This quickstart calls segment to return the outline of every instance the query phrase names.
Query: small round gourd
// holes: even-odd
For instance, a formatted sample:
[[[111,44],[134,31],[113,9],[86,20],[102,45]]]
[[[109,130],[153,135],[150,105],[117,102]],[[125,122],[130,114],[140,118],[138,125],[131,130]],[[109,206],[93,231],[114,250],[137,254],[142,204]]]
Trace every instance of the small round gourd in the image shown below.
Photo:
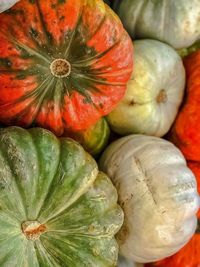
[[[138,39],[143,38],[150,38],[159,40],[169,44],[173,47],[178,49],[187,47],[191,45],[196,41],[200,39],[200,0],[131,0],[122,0],[119,8],[118,13],[125,27],[128,31],[131,36]]]
[[[93,156],[98,156],[101,152],[106,146],[108,142],[110,135],[110,129],[108,124],[105,118],[101,118],[96,124],[90,127],[86,130],[84,131],[77,131],[69,133],[68,134],[69,136],[75,140],[76,140],[82,145],[85,150]]]
[[[98,172],[97,165],[91,156],[85,152],[81,146],[73,140],[65,138],[58,139],[49,131],[38,128],[27,130],[15,127],[0,129],[0,266],[7,266],[18,267],[22,266],[31,267],[66,267],[70,266],[77,267],[101,267],[116,266],[118,255],[118,246],[114,236],[121,226],[123,221],[123,212],[117,204],[117,192],[110,180],[105,174]]]
[[[172,125],[178,112],[179,107],[182,101],[185,85],[185,72],[182,60],[175,50],[168,45],[155,40],[145,40],[134,41],[134,45],[135,65],[132,77],[128,84],[126,93],[123,99],[117,106],[108,116],[108,121],[114,131],[122,135],[137,133],[158,136],[163,136],[168,132]]]
[[[199,207],[199,197],[197,191],[196,181],[194,176],[190,169],[186,166],[186,162],[182,154],[174,145],[167,141],[160,138],[140,135],[131,135],[126,137],[119,139],[110,145],[103,154],[100,160],[100,168],[107,173],[112,180],[118,191],[119,199],[119,203],[123,209],[125,214],[125,218],[124,223],[118,235],[118,240],[120,247],[120,253],[124,256],[136,262],[144,263],[159,260],[169,256],[175,253],[183,247],[190,239],[195,231],[197,223],[196,213]]]

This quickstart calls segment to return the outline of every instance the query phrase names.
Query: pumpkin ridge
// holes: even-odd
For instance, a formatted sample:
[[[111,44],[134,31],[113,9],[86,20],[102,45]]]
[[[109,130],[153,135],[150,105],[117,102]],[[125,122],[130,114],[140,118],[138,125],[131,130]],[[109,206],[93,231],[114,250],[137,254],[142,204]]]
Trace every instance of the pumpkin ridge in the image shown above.
[[[43,258],[44,257],[47,261],[49,265],[49,267],[60,267],[57,263],[56,259],[53,256],[47,248],[45,247],[44,246],[40,240],[38,240],[38,242],[36,244],[35,249],[37,257],[38,262],[41,263],[40,259],[39,254],[40,256],[40,252],[42,252],[41,257]],[[44,259],[41,259],[41,261],[42,260]]]
[[[25,107],[23,110],[24,111],[19,111],[17,115],[19,115],[12,120],[10,124],[14,123],[18,123],[29,111],[29,109],[34,102],[36,102],[37,105],[33,112],[31,117],[31,121],[27,121],[25,126],[27,127],[31,125],[37,117],[40,110],[43,102],[45,99],[46,94],[47,94],[49,89],[54,81],[52,78],[48,84],[47,82],[48,80],[47,78],[45,81],[36,88],[31,92],[26,95],[22,96],[22,99],[18,99],[14,104],[17,104],[24,103],[22,102],[30,97],[30,95],[36,95],[34,99],[27,105]],[[13,103],[9,103],[6,105],[6,108],[12,108]],[[47,83],[47,87],[44,92],[41,90],[44,86]],[[38,88],[39,88],[40,92],[37,92]],[[38,87],[41,85],[41,88]],[[40,99],[38,102],[38,98]]]
[[[54,179],[57,174],[59,166],[59,164],[58,163],[56,170],[54,171],[54,175],[49,185],[48,184],[48,189],[45,195],[44,194],[42,200],[36,202],[36,205],[38,206],[34,206],[35,214],[34,218],[36,221],[39,216],[41,210],[45,202],[52,185],[54,181]],[[37,157],[40,161],[44,161],[44,160],[40,155],[40,151],[38,149],[38,144],[35,142],[39,140],[35,140],[32,130],[34,131],[34,127],[33,129],[31,129],[27,132],[29,133],[32,140],[33,145],[34,145]],[[60,141],[61,140],[57,139],[57,143],[59,147],[59,156],[58,161],[59,163],[61,158],[60,147]],[[39,166],[39,173],[41,170],[41,163]],[[41,128],[37,128],[38,131]],[[40,130],[43,131],[43,129]],[[52,133],[51,134],[52,136]]]
[[[39,0],[34,0],[34,1],[33,5],[35,2],[38,10],[38,12],[40,21],[43,31],[45,34],[45,38],[48,45],[52,46],[52,37],[48,31],[44,20],[42,12],[40,7]]]
[[[27,215],[27,210],[25,206],[25,204],[23,200],[22,193],[20,189],[16,180],[16,176],[15,171],[14,171],[11,163],[10,160],[8,153],[8,150],[3,149],[1,143],[2,145],[2,141],[0,143],[0,147],[1,149],[0,150],[2,154],[4,159],[7,163],[12,174],[13,179],[15,186],[16,191],[17,189],[17,195],[19,199],[21,206],[23,209],[23,214],[20,214],[24,217],[28,216]],[[6,143],[5,138],[5,136],[3,139],[4,143],[5,141]],[[0,139],[2,140],[2,138]]]
[[[21,43],[17,40],[13,40],[14,43],[20,48],[27,52],[31,55],[37,56],[37,57],[41,59],[45,62],[49,64],[51,63],[50,58],[48,55],[48,53],[45,53],[45,56],[44,56],[40,53],[34,49],[30,47],[29,47],[26,45]]]

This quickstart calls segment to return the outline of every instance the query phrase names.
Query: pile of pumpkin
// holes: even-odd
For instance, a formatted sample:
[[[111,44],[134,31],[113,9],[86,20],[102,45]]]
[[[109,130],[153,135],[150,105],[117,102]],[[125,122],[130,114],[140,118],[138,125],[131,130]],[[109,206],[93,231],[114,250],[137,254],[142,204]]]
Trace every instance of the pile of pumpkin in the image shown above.
[[[129,0],[113,1],[91,0],[0,0],[0,191],[0,267],[123,267],[144,266],[177,267],[200,267],[199,205],[200,201],[200,107],[200,0]]]

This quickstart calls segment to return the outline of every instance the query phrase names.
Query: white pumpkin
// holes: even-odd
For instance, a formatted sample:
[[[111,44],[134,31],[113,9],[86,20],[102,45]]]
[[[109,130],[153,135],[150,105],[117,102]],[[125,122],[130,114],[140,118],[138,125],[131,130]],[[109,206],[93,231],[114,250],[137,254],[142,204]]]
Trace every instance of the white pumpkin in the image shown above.
[[[108,115],[108,121],[114,131],[122,135],[137,133],[151,135],[160,137],[166,134],[172,126],[176,116],[183,97],[185,85],[185,70],[181,58],[173,48],[165,44],[155,40],[140,40],[134,42],[134,48],[135,65],[132,77],[128,84],[125,96],[115,109]]]
[[[152,262],[167,257],[175,253],[183,247],[190,239],[195,231],[197,223],[196,213],[199,207],[199,197],[197,193],[196,180],[190,169],[186,166],[186,162],[182,154],[174,145],[167,141],[160,138],[141,135],[131,135],[117,140],[108,147],[103,154],[100,160],[100,169],[109,175],[118,191],[119,199],[119,203],[123,209],[125,214],[125,218],[124,223],[118,235],[118,240],[120,248],[120,253],[127,258],[139,263]]]
[[[20,0],[0,0],[0,12],[2,12],[10,8]]]
[[[118,13],[125,27],[129,33],[134,39],[147,38],[157,39],[161,41],[165,42],[178,49],[184,48],[189,46],[200,39],[200,0],[122,0],[119,8]]]
[[[119,256],[118,264],[117,267],[144,267],[144,265],[139,263],[136,263],[125,258],[121,256]]]

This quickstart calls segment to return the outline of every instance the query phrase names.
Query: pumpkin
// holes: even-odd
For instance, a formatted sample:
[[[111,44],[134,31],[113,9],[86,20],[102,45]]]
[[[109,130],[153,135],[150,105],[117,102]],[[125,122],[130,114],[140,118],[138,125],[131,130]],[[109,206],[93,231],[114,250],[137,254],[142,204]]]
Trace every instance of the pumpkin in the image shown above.
[[[175,122],[172,130],[168,138],[177,146],[178,146],[188,161],[189,160],[196,161],[200,161],[200,127],[199,129],[200,121],[200,108],[199,104],[200,92],[200,50],[185,58],[185,62],[187,81],[187,89],[185,98],[184,102]]]
[[[191,45],[196,41],[200,39],[200,4],[199,0],[139,0],[123,0],[120,5],[118,9],[118,13],[121,19],[129,33],[133,38],[150,38],[159,40],[165,42],[178,49],[187,47]]]
[[[0,12],[2,12],[8,9],[18,2],[20,0],[1,0],[0,3]]]
[[[183,97],[185,86],[185,71],[180,57],[174,49],[165,44],[155,40],[147,40],[134,41],[134,51],[135,57],[134,72],[132,73],[132,77],[128,84],[126,93],[124,98],[108,116],[108,121],[112,129],[121,135],[125,135],[134,133],[138,133],[157,136],[163,136],[169,131],[176,116]]]
[[[85,267],[91,266],[100,267],[116,266],[118,255],[118,246],[114,236],[121,226],[123,221],[123,213],[117,202],[117,192],[110,180],[105,174],[98,172],[97,165],[90,155],[86,153],[80,145],[71,139],[65,138],[58,139],[49,131],[39,128],[34,128],[27,130],[17,127],[9,127],[0,130],[0,247],[0,265],[16,267],[22,266],[33,267],[58,267],[62,266]]]
[[[95,156],[99,155],[100,152],[104,149],[108,142],[110,134],[110,129],[106,119],[102,118],[97,122],[97,123],[86,130],[85,131],[73,132],[70,133],[69,136],[78,141],[84,148],[84,149],[92,155]]]
[[[139,263],[135,263],[132,261],[130,261],[125,258],[121,256],[119,257],[118,266],[116,267],[144,267],[144,265]]]
[[[195,162],[189,161],[188,164],[188,166],[192,171],[195,175],[197,182],[197,189],[200,196],[200,162]],[[200,218],[200,209],[197,214],[197,217]],[[199,197],[199,201],[200,203],[200,199]]]
[[[162,260],[153,264],[147,265],[144,266],[147,267],[194,267],[199,267],[200,265],[200,254],[199,250],[200,244],[200,222],[198,219],[198,227],[196,233],[192,238],[188,244],[184,247],[176,254],[168,258]]]
[[[127,81],[129,80],[133,68],[132,44],[131,39],[125,31],[119,19],[109,7],[101,0],[70,0],[66,1],[52,0],[45,1],[41,0],[22,0],[7,12],[0,14],[0,97],[0,121],[8,125],[15,125],[26,127],[37,125],[49,129],[58,135],[64,135],[68,131],[80,131],[88,128],[95,123],[103,116],[109,113],[124,95]]]
[[[117,236],[120,248],[120,253],[127,258],[136,262],[144,263],[151,262],[162,259],[175,253],[183,247],[190,239],[195,231],[197,223],[197,219],[195,215],[199,207],[199,197],[197,193],[195,176],[187,166],[182,153],[171,143],[161,138],[142,135],[131,135],[117,140],[108,147],[103,154],[99,163],[100,167],[112,180],[117,189],[119,197],[119,203],[125,213],[124,223]]]

